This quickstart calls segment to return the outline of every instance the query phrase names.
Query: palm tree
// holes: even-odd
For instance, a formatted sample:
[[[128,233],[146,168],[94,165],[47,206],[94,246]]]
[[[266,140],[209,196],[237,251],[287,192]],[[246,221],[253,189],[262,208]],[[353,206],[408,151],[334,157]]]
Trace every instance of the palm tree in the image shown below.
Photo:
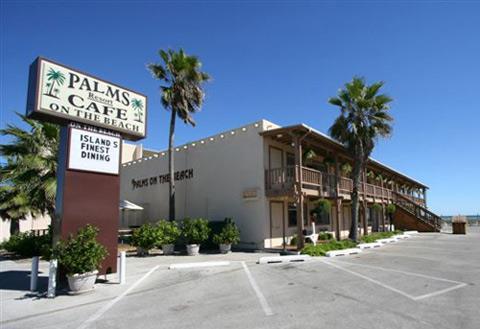
[[[30,127],[28,131],[12,125],[0,130],[0,135],[9,136],[13,139],[9,144],[0,145],[0,155],[6,159],[6,163],[0,165],[0,216],[17,221],[29,214],[36,215],[48,213],[53,220],[55,205],[57,161],[58,152],[59,132],[58,126],[50,123],[33,120],[18,114],[22,121]]]
[[[134,98],[131,103],[132,107],[135,112],[135,116],[136,118],[135,120],[141,123],[142,123],[143,107],[144,106],[142,101],[138,99]]]
[[[155,78],[165,83],[160,86],[161,94],[161,101],[164,108],[171,112],[170,117],[169,144],[168,152],[169,162],[169,220],[175,220],[175,193],[174,170],[174,152],[173,154],[175,123],[177,115],[185,124],[196,125],[192,115],[200,110],[202,105],[205,94],[202,85],[210,79],[208,74],[201,71],[201,64],[199,60],[196,56],[189,56],[181,49],[177,52],[170,49],[166,51],[162,50],[158,52],[163,63],[150,64],[148,67]]]
[[[57,97],[52,94],[55,84],[59,85],[59,86],[63,84],[65,80],[65,75],[60,71],[56,71],[51,68],[50,68],[46,75],[47,75],[47,80],[50,81],[50,88],[47,94],[53,97]],[[48,87],[48,82],[47,85]]]
[[[389,103],[393,100],[385,94],[379,94],[380,88],[385,84],[382,82],[377,82],[368,86],[363,78],[354,77],[352,81],[346,84],[344,89],[339,90],[338,96],[329,99],[329,103],[339,107],[341,112],[330,128],[330,135],[345,145],[354,161],[353,166],[353,188],[351,196],[352,204],[352,221],[349,234],[349,238],[356,241],[359,218],[359,197],[358,193],[362,174],[365,170],[368,159],[371,154],[376,142],[379,137],[389,137],[393,129],[390,123],[394,120],[389,114]]]

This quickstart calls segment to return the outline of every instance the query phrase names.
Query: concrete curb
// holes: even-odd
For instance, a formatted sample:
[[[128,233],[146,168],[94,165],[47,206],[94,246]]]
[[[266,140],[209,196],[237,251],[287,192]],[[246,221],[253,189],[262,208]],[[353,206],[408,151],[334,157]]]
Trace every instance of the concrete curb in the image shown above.
[[[370,249],[377,248],[382,246],[382,244],[378,242],[375,242],[371,243],[366,243],[358,244],[358,246],[357,247],[363,250],[364,249]]]
[[[261,264],[279,263],[298,262],[302,262],[307,261],[311,259],[311,256],[307,255],[290,255],[286,256],[279,256],[263,257],[259,258],[258,262],[256,263]]]
[[[227,266],[231,265],[229,261],[208,261],[206,262],[186,263],[171,264],[171,265],[167,268],[171,270],[176,269],[200,268],[211,267]]]
[[[348,249],[338,250],[329,251],[326,253],[326,257],[334,257],[343,256],[361,253],[363,251],[359,248],[352,248]]]
[[[394,243],[398,241],[397,239],[393,238],[388,238],[384,239],[380,239],[376,241],[379,243],[386,244],[390,243]]]

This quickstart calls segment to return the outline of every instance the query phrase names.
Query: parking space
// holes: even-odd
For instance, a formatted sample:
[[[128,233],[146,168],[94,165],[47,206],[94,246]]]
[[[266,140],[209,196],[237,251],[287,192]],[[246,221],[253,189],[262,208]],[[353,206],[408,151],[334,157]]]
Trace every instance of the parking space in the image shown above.
[[[477,309],[480,292],[480,233],[471,232],[466,236],[455,236],[448,234],[426,234],[357,255],[334,258],[319,258],[303,263],[257,265],[254,260],[259,256],[252,254],[247,257],[231,256],[230,264],[226,266],[169,270],[165,260],[159,265],[159,258],[132,259],[130,266],[137,262],[143,266],[128,286],[116,286],[116,294],[68,308],[50,309],[42,313],[41,309],[50,301],[42,300],[38,303],[37,316],[7,321],[2,328],[140,328],[349,328],[480,328],[480,316]],[[181,262],[193,259],[182,257]],[[215,258],[225,260],[227,256]]]

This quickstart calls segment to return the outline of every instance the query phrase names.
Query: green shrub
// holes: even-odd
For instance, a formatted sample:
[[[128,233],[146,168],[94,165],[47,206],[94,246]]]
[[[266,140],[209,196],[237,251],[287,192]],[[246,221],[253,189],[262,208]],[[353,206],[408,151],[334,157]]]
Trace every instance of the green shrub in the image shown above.
[[[300,253],[305,254],[312,256],[325,256],[326,252],[333,250],[339,250],[353,248],[357,246],[355,242],[351,240],[344,240],[340,241],[332,240],[322,244],[317,244],[315,247],[312,243],[304,247]]]
[[[377,232],[369,234],[370,235],[363,236],[359,239],[363,242],[367,243],[371,243],[377,241],[378,239],[382,239],[389,238],[400,233],[402,231],[395,230],[397,231],[389,232]]]
[[[133,230],[132,235],[131,242],[133,246],[139,247],[145,250],[149,250],[155,247],[159,242],[159,231],[158,226],[147,223]]]
[[[387,214],[392,215],[394,214],[396,210],[396,206],[393,204],[388,204],[386,208],[386,210]]]
[[[200,218],[195,219],[185,218],[182,223],[182,236],[186,244],[200,244],[208,239],[210,234],[211,230],[208,224],[208,220]]]
[[[333,238],[333,234],[329,232],[321,232],[320,234],[319,232],[318,240],[332,240]]]
[[[291,239],[289,244],[292,246],[296,246],[297,244],[297,238],[298,240],[296,233]]]
[[[237,244],[240,240],[240,232],[238,228],[234,222],[231,218],[226,218],[224,222],[226,223],[220,233],[214,235],[213,237],[213,241],[217,244]]]
[[[105,247],[99,243],[96,239],[98,233],[98,229],[91,225],[87,225],[80,229],[79,229],[76,236],[70,235],[68,239],[59,241],[53,249],[52,257],[56,258],[61,266],[65,269],[68,275],[85,273],[94,271],[99,269],[100,264],[107,255],[107,251]]]
[[[172,221],[161,220],[157,225],[158,233],[158,238],[157,245],[175,244],[179,238],[181,234],[180,228],[176,222]]]
[[[7,251],[15,254],[18,256],[27,258],[35,256],[41,256],[48,257],[50,250],[52,242],[52,237],[50,227],[47,234],[41,236],[37,236],[33,234],[33,232],[18,233],[10,237],[7,241],[3,242],[1,247]]]

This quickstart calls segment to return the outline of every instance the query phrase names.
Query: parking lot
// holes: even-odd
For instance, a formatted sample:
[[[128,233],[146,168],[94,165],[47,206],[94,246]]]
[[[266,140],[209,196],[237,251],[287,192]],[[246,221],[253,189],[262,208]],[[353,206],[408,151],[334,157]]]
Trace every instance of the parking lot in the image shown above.
[[[29,296],[22,288],[2,290],[2,328],[248,328],[470,328],[480,328],[478,305],[480,298],[480,231],[471,229],[467,236],[459,236],[442,233],[424,234],[354,256],[331,258],[317,258],[309,262],[260,265],[255,262],[261,254],[236,253],[229,255],[210,255],[197,258],[185,257],[128,258],[128,281],[126,285],[111,284],[98,284],[95,293],[79,296],[63,295],[51,300]],[[167,269],[170,263],[205,261],[230,261],[228,266],[176,269]],[[14,268],[28,268],[28,262],[13,262],[2,266],[2,273],[12,272]],[[2,289],[7,289],[3,274],[1,281]]]

